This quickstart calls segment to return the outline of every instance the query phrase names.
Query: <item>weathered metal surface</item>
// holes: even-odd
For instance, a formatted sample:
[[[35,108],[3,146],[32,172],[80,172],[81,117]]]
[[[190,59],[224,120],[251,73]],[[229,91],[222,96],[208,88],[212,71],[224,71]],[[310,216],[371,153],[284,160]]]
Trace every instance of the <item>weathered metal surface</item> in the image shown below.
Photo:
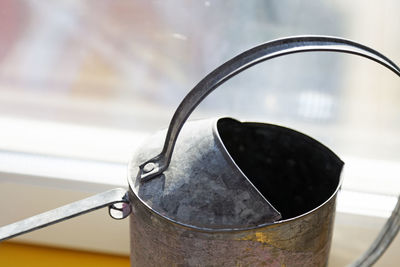
[[[162,145],[163,132],[151,137],[145,142],[146,146],[138,150],[130,165],[130,178],[132,208],[131,226],[132,266],[324,266],[328,259],[334,212],[334,200],[340,185],[340,173],[343,163],[334,153],[312,138],[290,129],[274,125],[255,123],[241,123],[232,119],[225,119],[190,122],[185,125],[179,138],[169,168],[159,177],[143,183],[137,175],[140,162],[159,150]],[[305,211],[297,211],[301,216],[277,222],[264,214],[270,215],[270,205],[258,189],[266,185],[278,192],[276,201],[286,202],[295,207],[305,206],[299,204],[311,199],[318,199]],[[298,186],[293,192],[284,192],[290,189],[289,181],[295,182]],[[308,191],[302,191],[303,187],[309,189],[317,198],[310,197]],[[256,181],[260,186],[257,190],[251,181]],[[263,192],[271,192],[270,188],[263,188]],[[245,174],[252,174],[251,180]],[[265,205],[260,207],[257,201]]]
[[[180,137],[177,142],[176,152],[173,156],[170,166],[162,175],[162,177],[142,183],[137,176],[139,164],[153,155],[161,149],[165,132],[161,132],[149,138],[137,152],[131,163],[131,183],[133,191],[149,206],[155,211],[169,218],[174,221],[200,228],[245,228],[263,223],[273,222],[280,219],[280,215],[252,184],[236,165],[223,147],[216,128],[216,120],[206,120],[188,123],[184,128]]]
[[[233,230],[217,231],[213,230],[201,231],[173,223],[155,213],[142,204],[135,195],[131,195],[133,214],[130,218],[131,240],[131,266],[139,267],[144,266],[252,266],[326,266],[329,254],[335,209],[335,195],[321,207],[310,213],[296,218],[266,226],[245,230]]]

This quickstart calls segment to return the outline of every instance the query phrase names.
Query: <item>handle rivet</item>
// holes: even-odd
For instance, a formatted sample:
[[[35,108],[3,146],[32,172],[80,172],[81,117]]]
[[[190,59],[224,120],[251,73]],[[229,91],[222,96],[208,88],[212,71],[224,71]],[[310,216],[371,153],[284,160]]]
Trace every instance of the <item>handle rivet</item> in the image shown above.
[[[147,163],[143,168],[143,171],[146,173],[153,171],[156,165],[154,164],[156,163],[151,162]]]

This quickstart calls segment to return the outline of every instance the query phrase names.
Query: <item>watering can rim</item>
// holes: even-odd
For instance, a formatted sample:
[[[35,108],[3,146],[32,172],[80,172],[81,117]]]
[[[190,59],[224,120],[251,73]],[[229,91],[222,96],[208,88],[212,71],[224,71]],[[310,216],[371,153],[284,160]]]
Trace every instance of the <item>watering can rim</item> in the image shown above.
[[[342,173],[340,173],[337,186],[331,195],[326,200],[316,207],[300,215],[294,217],[273,222],[262,223],[257,225],[240,228],[220,228],[202,227],[181,222],[171,218],[159,212],[153,208],[147,203],[133,190],[134,186],[134,180],[131,176],[138,173],[137,170],[140,166],[133,166],[134,162],[130,160],[127,167],[128,169],[128,182],[130,195],[139,200],[147,210],[164,219],[174,224],[185,228],[189,228],[201,232],[208,232],[219,233],[217,232],[247,231],[272,226],[276,226],[281,225],[295,221],[311,215],[313,213],[324,206],[335,198],[342,185]],[[328,152],[331,157],[335,157],[342,164],[341,169],[344,165],[344,162],[329,148],[317,140],[308,135],[288,127],[280,125],[261,122],[247,121],[239,120],[228,116],[218,117],[203,119],[204,120],[208,120],[212,122],[212,132],[218,143],[218,144],[222,149],[220,150],[223,156],[233,168],[237,169],[241,174],[264,199],[273,207],[269,202],[259,191],[253,184],[247,176],[241,169],[229,153],[218,131],[218,123],[222,120],[233,120],[242,123],[253,125],[267,125],[284,129],[294,132],[312,141],[317,145],[323,147]],[[201,120],[192,120],[196,122]]]

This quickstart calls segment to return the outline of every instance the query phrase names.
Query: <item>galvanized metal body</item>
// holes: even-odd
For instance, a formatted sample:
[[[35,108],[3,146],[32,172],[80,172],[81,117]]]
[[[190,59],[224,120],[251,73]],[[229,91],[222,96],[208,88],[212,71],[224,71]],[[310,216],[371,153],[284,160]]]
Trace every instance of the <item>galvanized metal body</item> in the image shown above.
[[[316,210],[302,216],[270,225],[244,230],[227,229],[223,231],[213,230],[205,231],[177,224],[155,213],[141,202],[135,195],[131,196],[133,214],[130,218],[131,240],[131,265],[136,267],[145,266],[243,266],[326,266],[329,254],[335,210],[336,193],[333,197]]]
[[[131,258],[132,266],[325,266],[328,260],[333,224],[336,194],[340,185],[339,175],[343,163],[329,150],[313,139],[287,128],[263,124],[241,124],[230,119],[189,122],[182,130],[182,137],[178,138],[177,145],[168,169],[162,176],[143,183],[137,175],[140,162],[159,149],[163,143],[163,134],[157,134],[148,139],[146,146],[138,150],[131,162],[129,170],[130,198],[132,207],[131,226]],[[218,122],[246,128],[256,127],[258,134],[263,134],[272,141],[275,135],[280,136],[283,130],[286,145],[294,152],[305,148],[316,150],[323,162],[314,162],[317,166],[325,164],[326,168],[315,167],[321,174],[320,181],[331,179],[334,186],[327,196],[323,195],[318,204],[308,212],[294,218],[278,221],[279,217],[269,217],[274,212],[268,209],[272,206],[254,186],[235,162],[222,141],[216,126]],[[307,158],[301,158],[296,164],[311,164]],[[258,155],[249,152],[248,157],[256,159]],[[297,200],[294,196],[285,201],[290,202]],[[295,143],[305,143],[297,148]],[[323,173],[329,173],[328,177],[324,177]],[[297,160],[294,156],[289,160]],[[243,212],[238,212],[239,207]]]

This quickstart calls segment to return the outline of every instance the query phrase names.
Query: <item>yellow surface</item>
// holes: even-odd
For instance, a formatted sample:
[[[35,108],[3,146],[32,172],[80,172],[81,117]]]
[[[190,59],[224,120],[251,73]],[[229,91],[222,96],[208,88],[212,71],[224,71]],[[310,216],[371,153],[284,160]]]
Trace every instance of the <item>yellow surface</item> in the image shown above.
[[[16,266],[33,267],[61,267],[66,266],[70,267],[73,266],[82,267],[91,266],[100,267],[104,266],[111,267],[109,266],[118,267],[126,267],[130,266],[128,257],[119,256],[96,253],[78,251],[33,245],[10,242],[0,243],[0,267],[12,267]]]

